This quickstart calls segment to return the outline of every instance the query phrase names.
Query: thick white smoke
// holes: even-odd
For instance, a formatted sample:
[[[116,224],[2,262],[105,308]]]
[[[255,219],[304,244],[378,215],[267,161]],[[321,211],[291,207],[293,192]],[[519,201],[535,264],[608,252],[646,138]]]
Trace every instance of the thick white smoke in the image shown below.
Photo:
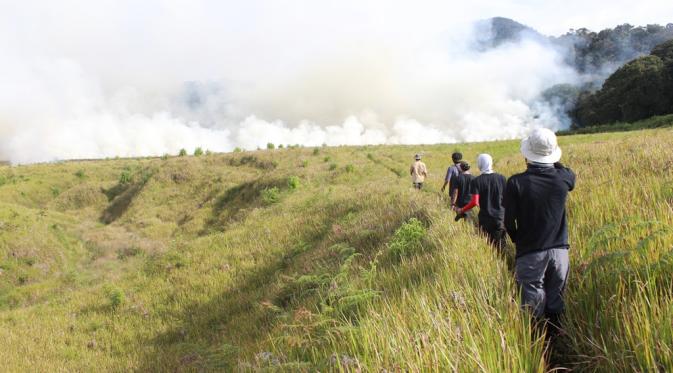
[[[262,0],[244,4],[203,1],[192,2],[118,1],[30,4],[0,16],[0,160],[25,163],[63,159],[158,155],[199,147],[224,152],[237,147],[252,149],[268,144],[412,144],[516,138],[534,126],[562,127],[552,109],[535,102],[541,91],[556,84],[574,82],[577,78],[556,50],[539,40],[529,39],[481,52],[472,47],[476,36],[470,23],[432,15],[430,10],[413,19],[401,8],[387,20],[375,15],[388,3],[376,1],[340,7],[293,1],[283,5]],[[469,17],[476,20],[481,14],[477,11]]]

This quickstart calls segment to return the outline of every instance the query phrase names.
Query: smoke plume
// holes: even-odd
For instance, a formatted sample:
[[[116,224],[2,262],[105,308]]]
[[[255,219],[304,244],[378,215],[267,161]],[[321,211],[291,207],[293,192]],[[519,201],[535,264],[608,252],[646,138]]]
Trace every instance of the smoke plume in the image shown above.
[[[267,143],[315,145],[366,144],[421,144],[518,138],[537,125],[559,130],[565,125],[554,107],[539,100],[540,93],[556,84],[577,83],[577,73],[564,62],[564,56],[542,38],[525,36],[487,49],[474,47],[489,37],[489,30],[473,23],[423,14],[420,21],[409,20],[405,9],[400,9],[391,20],[371,19],[381,4],[346,9],[293,1],[284,5],[262,2],[238,5],[198,1],[187,7],[184,2],[102,2],[93,6],[86,3],[44,4],[38,8],[28,6],[0,18],[0,160],[23,163],[68,159],[160,155],[198,147],[215,151],[264,147]]]

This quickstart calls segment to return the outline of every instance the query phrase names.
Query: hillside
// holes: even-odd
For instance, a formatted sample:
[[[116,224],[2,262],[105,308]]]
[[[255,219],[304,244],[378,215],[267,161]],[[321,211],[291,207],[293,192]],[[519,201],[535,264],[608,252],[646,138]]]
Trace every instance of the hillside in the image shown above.
[[[673,113],[673,39],[655,47],[649,55],[638,58],[621,67],[605,81],[601,89],[593,93],[585,93],[580,95],[573,113],[579,127],[606,123],[629,122],[645,119],[656,115],[669,114]]]
[[[542,372],[556,365],[591,371],[665,371],[673,369],[673,250],[673,130],[656,129],[633,132],[559,137],[565,163],[578,174],[577,186],[568,203],[572,247],[568,302],[567,335],[547,358],[542,344],[519,309],[509,258],[499,258],[467,222],[455,223],[439,191],[450,153],[458,147],[472,164],[481,151],[494,155],[496,169],[508,176],[524,169],[518,140],[457,145],[296,148],[196,156],[68,162],[0,168],[0,357],[4,371],[180,371],[437,371]],[[417,151],[422,151],[432,176],[422,192],[411,191],[407,168]]]

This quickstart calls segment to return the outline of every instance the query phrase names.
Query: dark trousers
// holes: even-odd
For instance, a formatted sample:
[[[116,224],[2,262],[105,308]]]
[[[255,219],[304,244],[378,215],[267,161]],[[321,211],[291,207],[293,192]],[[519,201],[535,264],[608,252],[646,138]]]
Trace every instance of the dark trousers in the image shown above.
[[[504,250],[506,242],[506,233],[503,222],[498,220],[480,219],[479,224],[480,230],[486,235],[488,242],[500,252]]]
[[[563,293],[565,288],[569,267],[568,248],[556,248],[526,254],[516,259],[515,271],[517,282],[521,290],[522,306],[528,309],[538,318],[546,317],[552,322],[557,321],[559,316],[563,313],[564,309]]]

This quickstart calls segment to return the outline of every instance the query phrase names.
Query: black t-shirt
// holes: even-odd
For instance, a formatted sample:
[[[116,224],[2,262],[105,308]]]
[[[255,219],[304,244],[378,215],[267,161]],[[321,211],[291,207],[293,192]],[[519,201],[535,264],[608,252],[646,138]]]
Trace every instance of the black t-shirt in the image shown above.
[[[452,176],[450,183],[450,196],[453,196],[454,191],[458,189],[458,194],[456,204],[459,207],[463,207],[469,203],[471,199],[470,188],[470,184],[474,178],[474,176],[470,174],[461,173],[461,174]]]
[[[478,193],[480,210],[478,215],[480,223],[494,223],[503,221],[505,211],[502,203],[503,193],[505,188],[506,178],[502,175],[494,172],[490,174],[482,174],[475,178],[471,183],[470,193],[474,195]]]

